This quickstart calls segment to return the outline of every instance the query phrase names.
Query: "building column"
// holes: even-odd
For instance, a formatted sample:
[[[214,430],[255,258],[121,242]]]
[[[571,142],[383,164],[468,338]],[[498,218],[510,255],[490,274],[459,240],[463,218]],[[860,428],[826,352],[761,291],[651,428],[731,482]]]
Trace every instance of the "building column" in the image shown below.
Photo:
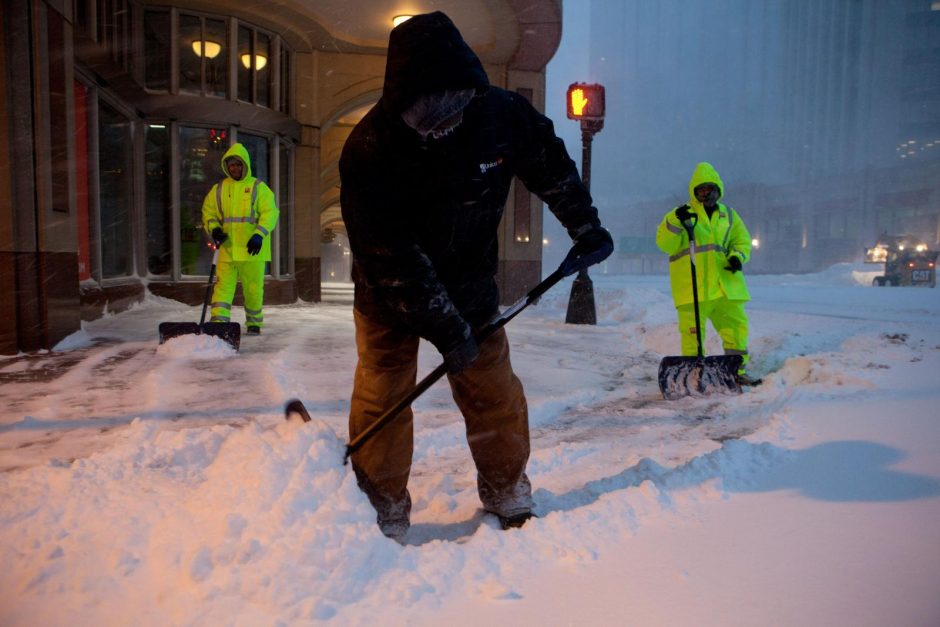
[[[318,184],[319,178],[319,129],[304,126],[302,133],[302,140],[295,150],[295,212],[294,217],[295,277],[298,297],[305,301],[318,303],[321,299],[321,269],[320,246],[319,194]]]
[[[2,84],[4,96],[0,118],[9,121],[0,135],[0,153],[8,166],[0,175],[0,293],[10,295],[0,307],[0,352],[8,354],[48,349],[81,327],[74,203],[74,182],[69,165],[74,148],[69,137],[71,131],[72,27],[67,15],[60,14],[45,2],[39,1],[4,3],[0,15]]]

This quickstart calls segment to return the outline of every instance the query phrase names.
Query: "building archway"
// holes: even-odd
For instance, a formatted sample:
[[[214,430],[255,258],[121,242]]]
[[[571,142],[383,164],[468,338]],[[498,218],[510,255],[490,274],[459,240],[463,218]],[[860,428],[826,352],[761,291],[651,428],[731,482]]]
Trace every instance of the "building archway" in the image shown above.
[[[377,102],[381,93],[373,89],[351,98],[327,118],[321,131],[320,208],[319,231],[321,266],[321,284],[351,283],[351,256],[347,233],[341,216],[340,193],[339,161],[344,143],[355,126]]]

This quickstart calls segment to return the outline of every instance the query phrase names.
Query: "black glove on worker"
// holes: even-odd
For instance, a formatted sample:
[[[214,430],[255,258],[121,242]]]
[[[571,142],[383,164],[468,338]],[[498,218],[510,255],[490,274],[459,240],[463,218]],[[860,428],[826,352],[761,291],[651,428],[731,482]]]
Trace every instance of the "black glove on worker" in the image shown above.
[[[563,276],[569,276],[583,269],[600,262],[607,258],[613,252],[613,242],[610,233],[604,228],[598,225],[589,227],[575,237],[574,244],[561,265]]]
[[[675,213],[676,218],[683,224],[692,219],[694,214],[690,211],[690,207],[687,205],[683,205],[676,208]]]
[[[260,251],[262,247],[263,239],[262,235],[255,233],[249,240],[247,244],[247,252],[251,255],[257,255]]]
[[[471,336],[444,355],[444,362],[447,367],[448,373],[453,375],[457,375],[474,362],[479,355],[479,348],[475,338]]]
[[[214,227],[211,233],[211,237],[216,247],[220,247],[227,239],[227,235],[221,227]]]
[[[736,255],[731,255],[727,258],[728,262],[726,269],[731,271],[732,273],[737,272],[742,270],[743,266],[741,259]]]

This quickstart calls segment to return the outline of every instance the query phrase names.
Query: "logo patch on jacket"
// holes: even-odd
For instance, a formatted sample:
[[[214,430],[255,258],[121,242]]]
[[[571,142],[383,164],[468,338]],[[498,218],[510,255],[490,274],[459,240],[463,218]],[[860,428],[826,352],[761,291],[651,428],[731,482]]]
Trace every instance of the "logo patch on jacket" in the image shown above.
[[[496,167],[502,164],[504,160],[502,157],[498,157],[495,161],[480,163],[479,166],[481,174],[485,174],[488,170]]]

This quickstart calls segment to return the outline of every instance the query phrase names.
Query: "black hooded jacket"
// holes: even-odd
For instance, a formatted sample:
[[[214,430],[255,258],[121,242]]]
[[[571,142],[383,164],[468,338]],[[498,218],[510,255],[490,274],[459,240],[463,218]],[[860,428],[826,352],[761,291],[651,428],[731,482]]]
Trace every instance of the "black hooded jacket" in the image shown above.
[[[499,224],[514,174],[520,178],[529,190],[538,195],[571,233],[587,224],[599,225],[596,209],[560,139],[555,136],[552,123],[517,94],[490,86],[483,66],[445,14],[438,12],[413,17],[391,32],[383,94],[378,104],[358,123],[344,146],[340,162],[342,213],[352,248],[356,309],[371,319],[409,331],[432,342],[443,354],[456,346],[497,313],[499,297],[496,282]],[[448,137],[424,140],[401,120],[401,113],[421,95],[438,91],[471,88],[478,93],[464,111],[464,120]]]

